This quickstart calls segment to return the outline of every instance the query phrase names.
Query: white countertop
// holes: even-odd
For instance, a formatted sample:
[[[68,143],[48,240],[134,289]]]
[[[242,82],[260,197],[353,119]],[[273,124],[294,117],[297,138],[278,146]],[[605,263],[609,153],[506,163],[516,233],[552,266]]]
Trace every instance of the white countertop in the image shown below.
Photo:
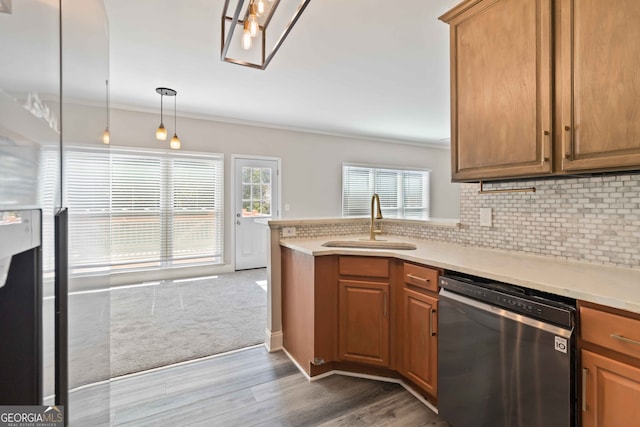
[[[368,236],[347,236],[310,239],[281,239],[280,245],[314,256],[337,255],[361,255],[385,257],[391,257],[456,271],[556,294],[640,313],[640,269],[627,269],[526,254],[422,240],[410,239],[402,237],[383,235],[378,239],[416,243],[417,250],[395,250],[323,247],[322,243],[333,240],[354,240],[366,238]]]

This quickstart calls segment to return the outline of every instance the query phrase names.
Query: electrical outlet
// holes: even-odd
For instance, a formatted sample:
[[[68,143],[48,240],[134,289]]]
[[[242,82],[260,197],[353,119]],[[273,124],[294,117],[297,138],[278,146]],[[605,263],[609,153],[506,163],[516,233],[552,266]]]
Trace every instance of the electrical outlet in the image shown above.
[[[492,227],[492,208],[480,208],[480,226],[485,227]]]
[[[290,204],[288,203],[287,202],[284,206],[284,210],[288,212],[289,210],[290,212]]]
[[[294,227],[283,227],[282,230],[282,237],[295,237],[296,235],[296,228]]]

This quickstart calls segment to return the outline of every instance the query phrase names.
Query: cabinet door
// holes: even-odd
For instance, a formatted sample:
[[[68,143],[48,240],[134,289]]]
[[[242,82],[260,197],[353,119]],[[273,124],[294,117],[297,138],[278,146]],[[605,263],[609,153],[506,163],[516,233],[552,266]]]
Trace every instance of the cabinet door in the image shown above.
[[[551,172],[551,0],[482,0],[463,3],[440,18],[451,25],[451,70],[452,170],[454,182],[494,178],[540,175]]]
[[[581,354],[583,373],[582,427],[624,427],[632,425],[640,419],[640,369],[582,349]]]
[[[404,359],[403,374],[426,391],[436,397],[437,387],[437,299],[409,289],[404,289],[403,296],[404,330]]]
[[[340,291],[339,298],[339,354],[341,360],[365,363],[380,366],[389,366],[389,283],[348,280],[339,280]]]
[[[640,166],[640,74],[638,70],[640,63],[640,3],[636,0],[562,0],[560,17],[561,43],[562,112],[561,117],[563,158],[562,167],[565,171],[611,169],[632,169]]]

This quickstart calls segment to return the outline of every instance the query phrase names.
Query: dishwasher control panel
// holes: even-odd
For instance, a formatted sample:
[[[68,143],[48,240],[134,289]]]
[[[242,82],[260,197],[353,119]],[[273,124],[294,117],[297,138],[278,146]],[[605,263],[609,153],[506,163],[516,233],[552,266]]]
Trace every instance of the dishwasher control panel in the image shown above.
[[[480,278],[474,279],[464,276],[446,276],[440,276],[440,286],[444,289],[514,312],[550,322],[567,327],[573,326],[575,307],[568,305],[563,301],[557,301],[536,295],[535,291],[499,282],[493,282]]]

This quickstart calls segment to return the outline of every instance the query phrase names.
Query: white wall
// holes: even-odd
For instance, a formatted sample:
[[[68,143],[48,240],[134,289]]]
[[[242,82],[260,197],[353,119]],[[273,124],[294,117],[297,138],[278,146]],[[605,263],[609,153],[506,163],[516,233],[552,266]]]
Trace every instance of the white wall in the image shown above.
[[[228,210],[231,205],[231,154],[238,154],[277,157],[282,158],[282,206],[289,203],[291,211],[281,213],[283,218],[341,217],[341,168],[343,162],[349,162],[431,169],[431,213],[433,218],[459,218],[459,185],[450,183],[450,150],[425,148],[413,145],[366,141],[358,139],[209,121],[205,120],[178,117],[178,134],[182,142],[182,150],[221,153],[225,155],[225,205]],[[113,109],[111,113],[111,140],[113,145],[118,145],[151,148],[168,148],[168,143],[155,140],[155,132],[160,120],[159,114]],[[71,128],[65,129],[67,140],[76,140],[80,143],[100,143],[100,135],[88,134],[89,130],[104,127],[95,125],[106,121],[99,109],[80,106],[82,119]],[[232,264],[233,256],[232,229],[225,230],[225,263]],[[170,113],[163,118],[170,137],[173,132],[173,117]]]

